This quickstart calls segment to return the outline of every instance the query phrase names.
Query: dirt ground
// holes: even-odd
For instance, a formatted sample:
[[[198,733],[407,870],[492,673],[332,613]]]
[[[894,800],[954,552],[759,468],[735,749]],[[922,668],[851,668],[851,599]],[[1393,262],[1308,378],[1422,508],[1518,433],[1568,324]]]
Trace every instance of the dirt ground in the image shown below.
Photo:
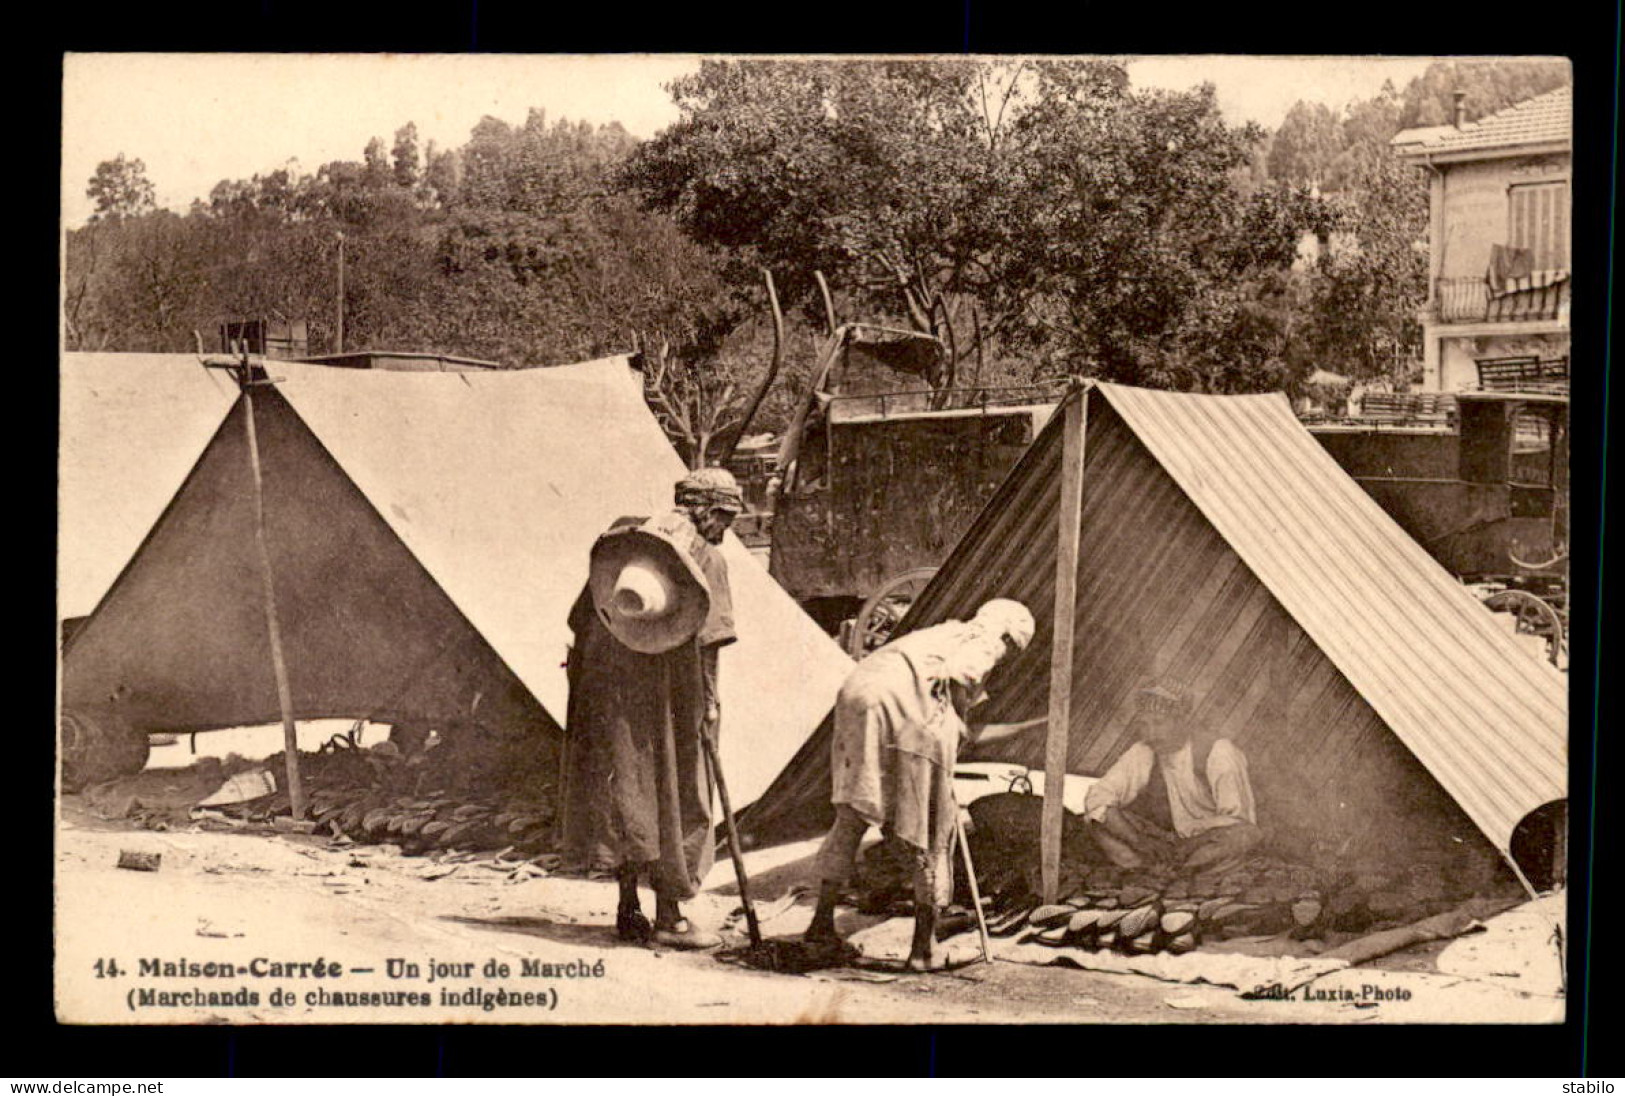
[[[94,817],[72,796],[63,797],[56,850],[56,996],[58,1017],[68,1023],[812,1023],[1351,1023],[1561,1020],[1563,1003],[1539,949],[1520,943],[1521,978],[1483,933],[1465,960],[1443,961],[1469,938],[1372,967],[1336,971],[1285,1000],[1243,1000],[1236,988],[998,960],[925,976],[875,970],[786,975],[742,969],[705,954],[656,951],[620,944],[610,927],[615,893],[612,883],[516,873],[486,859],[443,864],[377,847],[332,848],[326,838],[254,832],[148,831]],[[813,843],[749,853],[753,891],[768,937],[799,934],[810,916],[809,869]],[[743,943],[731,866],[725,857],[688,910],[696,921]],[[871,942],[903,940],[908,923],[845,914],[838,927]],[[119,869],[122,850],[160,853],[158,872]],[[420,994],[422,1003],[402,999],[330,1004],[333,994]],[[952,958],[975,956],[974,934],[953,940]],[[344,968],[339,977],[322,976],[317,960]]]

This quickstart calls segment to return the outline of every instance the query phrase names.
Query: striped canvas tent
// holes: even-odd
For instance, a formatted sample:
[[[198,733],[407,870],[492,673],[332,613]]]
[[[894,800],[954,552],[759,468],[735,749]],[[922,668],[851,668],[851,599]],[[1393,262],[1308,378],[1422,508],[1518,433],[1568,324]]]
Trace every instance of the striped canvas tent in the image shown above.
[[[1066,771],[1098,776],[1132,743],[1133,694],[1152,681],[1173,680],[1192,698],[1197,719],[1235,739],[1248,754],[1263,821],[1321,837],[1346,854],[1375,849],[1398,855],[1423,836],[1484,843],[1509,856],[1520,824],[1539,808],[1566,798],[1566,682],[1562,674],[1527,651],[1349,478],[1294,417],[1284,396],[1194,396],[1099,383],[1071,395],[969,530],[903,623],[906,629],[970,615],[988,597],[1012,597],[1027,603],[1039,623],[1034,644],[992,678],[984,720],[1014,722],[1048,715],[1063,464],[1069,451],[1082,453]],[[763,840],[814,830],[827,815],[827,724],[743,821]],[[1045,767],[1046,734],[1040,730],[970,757]]]

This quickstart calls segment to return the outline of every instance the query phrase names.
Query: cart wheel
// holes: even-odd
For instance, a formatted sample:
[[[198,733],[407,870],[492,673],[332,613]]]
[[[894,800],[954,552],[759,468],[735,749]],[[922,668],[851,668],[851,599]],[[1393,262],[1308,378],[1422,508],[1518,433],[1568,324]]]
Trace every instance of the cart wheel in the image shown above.
[[[911,604],[926,587],[937,572],[936,568],[927,567],[910,570],[888,580],[863,604],[848,633],[848,653],[855,659],[860,659],[886,642],[906,614]]]
[[[61,713],[60,736],[62,787],[65,792],[77,792],[88,786],[140,772],[148,760],[150,746],[146,732],[131,726],[122,716],[104,709],[88,710],[64,708]]]
[[[1567,665],[1568,651],[1565,623],[1562,616],[1551,604],[1539,597],[1522,590],[1508,589],[1494,594],[1484,600],[1484,605],[1492,611],[1513,613],[1516,617],[1516,631],[1521,634],[1538,635],[1546,641],[1548,657],[1556,667],[1562,668]]]

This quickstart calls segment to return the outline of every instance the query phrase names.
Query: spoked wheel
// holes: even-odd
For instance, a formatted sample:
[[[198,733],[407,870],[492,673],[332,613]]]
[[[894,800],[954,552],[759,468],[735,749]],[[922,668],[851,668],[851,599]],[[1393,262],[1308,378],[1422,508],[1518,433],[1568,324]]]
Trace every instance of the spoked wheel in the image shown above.
[[[1492,595],[1483,602],[1491,611],[1512,613],[1517,617],[1516,630],[1518,634],[1536,635],[1545,640],[1548,658],[1559,668],[1567,667],[1568,648],[1564,618],[1550,603],[1535,595],[1522,590],[1508,589]]]
[[[146,732],[130,725],[128,721],[111,711],[64,708],[61,713],[60,737],[62,789],[73,794],[88,786],[140,772],[148,761],[150,745]]]
[[[850,627],[847,637],[848,653],[856,660],[886,643],[913,603],[937,572],[936,568],[927,567],[910,570],[888,580],[866,600]]]

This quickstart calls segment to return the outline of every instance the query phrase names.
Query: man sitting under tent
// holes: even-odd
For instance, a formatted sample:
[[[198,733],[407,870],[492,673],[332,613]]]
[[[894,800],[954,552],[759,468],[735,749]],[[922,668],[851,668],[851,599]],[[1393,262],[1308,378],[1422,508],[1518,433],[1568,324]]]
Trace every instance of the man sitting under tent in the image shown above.
[[[952,901],[952,875],[950,859],[957,809],[951,784],[961,741],[970,736],[964,716],[983,699],[985,678],[1005,657],[1026,647],[1035,632],[1031,613],[1018,602],[999,598],[984,604],[971,622],[949,621],[907,634],[868,656],[855,668],[837,696],[832,747],[832,799],[837,817],[818,856],[821,887],[815,914],[804,938],[811,945],[835,949],[841,947],[834,925],[834,908],[852,872],[862,838],[873,825],[910,847],[914,858],[915,927],[908,968],[923,971],[937,966],[935,932],[938,909]],[[983,728],[976,737],[1005,737],[1028,725]]]
[[[1142,690],[1137,698],[1139,738],[1087,792],[1084,815],[1093,823],[1093,838],[1117,866],[1127,868],[1165,866],[1181,874],[1212,878],[1239,867],[1261,839],[1245,755],[1230,739],[1211,735],[1193,725],[1184,697],[1165,685]]]
[[[683,914],[678,903],[695,895],[713,860],[712,784],[701,735],[715,743],[721,721],[717,687],[719,650],[736,639],[726,563],[716,547],[744,505],[735,477],[722,468],[704,468],[677,482],[674,511],[651,519],[622,518],[594,545],[591,576],[568,618],[575,640],[569,659],[568,758],[566,765],[565,842],[568,859],[588,867],[613,867],[620,890],[615,930],[622,939],[690,950],[721,944],[717,934],[697,929]],[[653,925],[642,913],[638,890],[642,878],[657,895]]]

